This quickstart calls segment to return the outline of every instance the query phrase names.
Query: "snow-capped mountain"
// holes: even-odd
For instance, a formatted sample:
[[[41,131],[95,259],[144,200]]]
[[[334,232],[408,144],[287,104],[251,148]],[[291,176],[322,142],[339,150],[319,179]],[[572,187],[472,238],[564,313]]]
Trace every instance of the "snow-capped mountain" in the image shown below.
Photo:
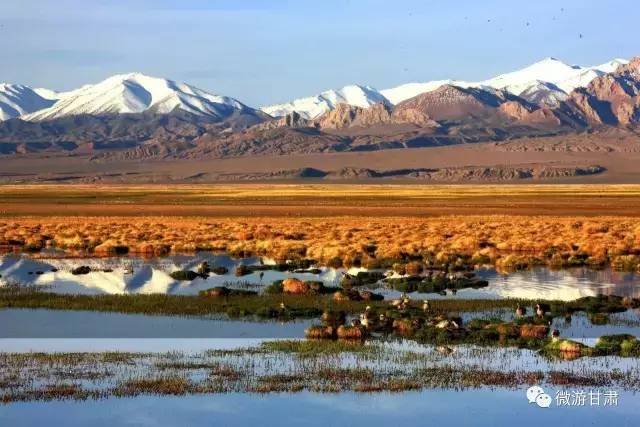
[[[585,67],[568,65],[554,58],[547,58],[520,70],[500,75],[489,80],[474,82],[447,79],[417,83],[409,83],[379,91],[368,86],[351,85],[338,90],[329,90],[315,96],[297,99],[287,103],[262,107],[263,111],[275,117],[284,116],[296,111],[305,118],[312,119],[332,109],[340,102],[359,107],[366,107],[379,102],[387,102],[394,105],[421,94],[435,90],[445,85],[452,85],[464,88],[474,87],[489,89],[502,89],[519,96],[524,94],[526,99],[550,106],[554,106],[565,99],[572,90],[578,87],[586,87],[594,78],[613,71],[620,65],[629,62],[623,59],[616,59],[597,66]]]
[[[568,65],[555,58],[547,58],[520,70],[500,75],[494,78],[477,82],[469,82],[457,80],[441,80],[422,83],[411,83],[380,91],[393,105],[423,93],[434,90],[443,85],[448,84],[463,87],[488,87],[505,90],[519,96],[525,92],[530,94],[542,89],[549,92],[549,99],[543,99],[538,91],[537,99],[549,105],[553,105],[559,100],[564,100],[573,89],[580,87],[586,87],[594,78],[613,71],[620,65],[628,63],[625,59],[616,59],[597,66],[587,67]]]
[[[35,88],[32,90],[42,97],[46,99],[56,101],[63,98],[68,92],[59,92],[45,88]]]
[[[380,102],[389,103],[389,101],[377,90],[369,86],[350,85],[337,90],[328,90],[318,95],[294,100],[284,104],[273,105],[261,108],[262,111],[272,116],[277,117],[284,116],[295,111],[305,118],[312,119],[317,117],[328,111],[333,110],[337,104],[344,103],[354,106],[365,108]]]
[[[50,107],[22,117],[26,121],[42,121],[55,119],[68,116],[84,114],[98,115],[128,113],[140,113],[148,111],[163,114],[169,113],[177,109],[191,113],[195,115],[220,119],[240,110],[250,110],[250,108],[230,97],[214,95],[189,85],[161,78],[157,78],[138,73],[133,73],[112,76],[97,84],[84,86],[79,89],[59,95],[60,99]]]
[[[527,87],[517,95],[533,104],[549,107],[558,107],[560,103],[568,99],[569,95],[564,91],[552,83],[541,81],[535,81],[527,86]]]
[[[35,90],[29,87],[21,85],[6,84],[2,83],[0,86],[0,121],[3,121],[46,108],[51,106],[55,101],[49,98],[43,96]]]
[[[419,94],[433,91],[444,85],[452,85],[465,88],[469,87],[470,83],[457,80],[438,80],[422,83],[408,83],[392,88],[380,91],[382,95],[388,99],[394,105]]]
[[[573,65],[568,65],[557,59],[553,58],[547,58],[520,70],[500,75],[496,77],[480,83],[484,85],[506,90],[517,95],[528,89],[537,82],[544,82],[551,83],[567,93],[578,87],[583,87],[589,84],[594,78],[614,70],[621,64],[626,64],[628,61],[620,59],[616,59],[607,63],[590,67],[584,67]]]
[[[178,110],[189,112],[197,116],[214,119],[223,119],[238,111],[256,113],[256,111],[233,98],[215,95],[189,85],[161,78],[151,77],[138,73],[111,76],[98,84],[86,85],[74,90],[62,92],[41,88],[34,89],[20,85],[0,84],[0,121],[18,117],[27,121],[46,121],[63,117],[83,114],[98,115],[149,112],[163,114]],[[445,85],[452,85],[464,88],[503,89],[537,104],[555,106],[566,99],[573,89],[587,86],[593,79],[613,71],[620,65],[629,62],[618,58],[597,66],[587,67],[568,65],[554,58],[547,58],[520,70],[504,74],[484,81],[472,82],[457,80],[440,80],[421,83],[409,83],[379,91],[369,86],[350,85],[336,90],[328,90],[317,95],[298,99],[286,103],[262,107],[263,112],[275,117],[281,117],[296,111],[305,119],[314,119],[342,103],[363,108],[379,103],[394,105],[421,94],[435,90]]]

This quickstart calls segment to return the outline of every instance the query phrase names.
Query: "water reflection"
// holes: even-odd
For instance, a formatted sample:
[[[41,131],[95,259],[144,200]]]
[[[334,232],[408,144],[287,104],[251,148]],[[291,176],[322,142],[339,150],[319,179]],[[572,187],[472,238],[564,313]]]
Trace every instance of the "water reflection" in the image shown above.
[[[640,296],[640,277],[633,273],[616,272],[610,269],[596,270],[585,268],[575,268],[564,270],[552,270],[543,267],[539,267],[524,271],[501,274],[492,269],[478,271],[479,275],[488,280],[495,290],[496,295],[503,298],[512,297],[535,299],[548,299],[571,300],[586,296],[594,296],[600,294],[608,295],[631,296],[636,297]]]
[[[47,257],[35,259],[25,255],[7,255],[0,257],[0,285],[15,283],[24,285],[45,286],[53,292],[66,293],[100,294],[145,293],[196,294],[201,290],[217,286],[224,286],[259,290],[276,280],[293,277],[303,280],[320,280],[329,286],[338,286],[344,272],[354,274],[363,269],[344,270],[321,267],[319,274],[268,270],[237,277],[235,273],[237,266],[267,264],[273,261],[256,257],[239,259],[224,255],[208,253],[199,253],[194,255],[179,255],[147,259],[135,257],[87,258],[75,258]],[[542,267],[505,274],[492,269],[483,269],[476,271],[480,277],[489,281],[489,286],[481,289],[463,289],[454,294],[448,291],[445,295],[412,293],[410,297],[418,299],[427,298],[518,298],[571,300],[581,297],[601,294],[640,297],[640,274],[615,272],[609,269],[597,270],[578,268],[555,271]],[[225,274],[211,274],[207,279],[199,277],[191,281],[176,281],[169,274],[178,270],[196,270],[201,262],[206,262],[212,267],[225,267],[229,272]],[[72,269],[86,265],[92,270],[89,274],[79,275],[72,274]],[[378,290],[388,297],[396,297],[401,293],[378,286]]]
[[[79,311],[72,311],[37,309],[1,309],[0,314],[0,338],[244,338],[300,338],[304,336],[304,329],[312,324],[313,320],[300,320],[283,323],[272,321],[261,322],[255,321],[165,316]]]
[[[117,352],[154,353],[181,352],[189,354],[214,350],[233,350],[259,346],[266,338],[0,338],[0,352],[15,353],[45,352],[49,353],[62,352]]]
[[[460,391],[446,390],[427,390],[418,392],[363,394],[351,393],[323,394],[311,393],[255,395],[234,393],[215,395],[198,395],[174,397],[143,396],[132,398],[79,402],[67,401],[16,403],[4,406],[0,412],[0,425],[38,426],[43,425],[64,425],[68,426],[105,425],[170,426],[250,425],[307,426],[352,425],[382,426],[395,425],[517,425],[523,427],[546,425],[576,426],[581,425],[636,425],[640,407],[640,395],[619,391],[618,406],[555,407],[543,410],[534,404],[529,404],[525,396],[526,387],[518,390],[482,389]],[[557,388],[547,388],[546,392],[555,397]]]
[[[327,284],[338,284],[341,277],[340,271],[324,267],[320,274],[283,272],[268,270],[253,273],[239,277],[235,276],[236,267],[243,265],[257,265],[271,261],[256,257],[239,259],[228,256],[208,253],[199,253],[194,255],[178,255],[166,257],[145,259],[137,257],[85,258],[42,258],[34,259],[24,255],[7,255],[0,258],[0,282],[6,284],[16,284],[48,287],[52,292],[83,294],[163,293],[172,294],[196,294],[201,290],[216,286],[245,287],[261,287],[274,281],[288,277],[295,277],[305,280],[321,280]],[[199,277],[191,281],[179,281],[172,278],[169,273],[179,270],[195,270],[202,262],[206,262],[212,267],[226,267],[228,274],[212,274],[206,279]],[[74,275],[72,271],[81,266],[87,266],[91,268],[90,274]]]

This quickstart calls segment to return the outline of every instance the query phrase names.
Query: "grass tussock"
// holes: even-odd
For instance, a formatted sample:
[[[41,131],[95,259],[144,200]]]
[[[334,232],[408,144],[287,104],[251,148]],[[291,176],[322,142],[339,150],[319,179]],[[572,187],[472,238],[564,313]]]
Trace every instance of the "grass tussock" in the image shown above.
[[[114,392],[114,395],[122,397],[136,396],[142,394],[171,395],[185,395],[194,391],[194,386],[188,379],[181,377],[162,377],[158,378],[153,378],[149,379],[145,378],[135,379],[129,380],[119,385]]]

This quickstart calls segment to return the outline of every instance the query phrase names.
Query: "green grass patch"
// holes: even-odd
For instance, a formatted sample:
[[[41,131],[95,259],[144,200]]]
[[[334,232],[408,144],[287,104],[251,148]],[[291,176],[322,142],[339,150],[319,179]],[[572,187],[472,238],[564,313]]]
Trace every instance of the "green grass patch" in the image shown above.
[[[374,353],[378,348],[373,345],[366,345],[360,342],[324,340],[283,340],[281,341],[271,341],[262,343],[261,349],[267,352],[276,352],[293,353],[303,356],[328,355],[337,355],[343,353]]]
[[[337,302],[332,299],[332,295],[319,295],[315,294],[301,295],[280,294],[232,295],[214,298],[191,295],[141,294],[107,295],[72,295],[43,292],[32,289],[10,287],[0,290],[0,308],[50,309],[61,310],[79,310],[126,313],[131,314],[191,316],[226,315],[234,318],[247,317],[286,320],[318,317],[326,310],[342,311],[349,314],[361,313],[367,305],[375,309],[385,309],[389,307],[387,301],[351,301]],[[511,307],[515,307],[518,303],[531,305],[533,301],[521,300],[438,300],[431,303],[433,312],[469,312]],[[412,303],[417,311],[422,304],[417,301]],[[281,309],[281,303],[285,304],[285,310]]]

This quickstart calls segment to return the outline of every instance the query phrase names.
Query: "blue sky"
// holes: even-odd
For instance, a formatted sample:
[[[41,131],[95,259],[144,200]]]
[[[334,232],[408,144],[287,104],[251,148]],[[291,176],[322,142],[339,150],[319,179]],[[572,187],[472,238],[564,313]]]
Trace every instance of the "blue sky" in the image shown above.
[[[215,93],[233,96],[250,105],[261,105],[284,101],[352,83],[368,84],[381,89],[408,82],[448,78],[478,80],[516,69],[550,56],[575,64],[592,65],[617,57],[629,57],[640,54],[640,47],[637,43],[637,18],[640,14],[640,3],[636,0],[582,0],[534,1],[470,0],[466,1],[390,0],[208,0],[4,0],[0,5],[0,81],[64,90],[99,81],[112,74],[136,71],[187,82]]]

